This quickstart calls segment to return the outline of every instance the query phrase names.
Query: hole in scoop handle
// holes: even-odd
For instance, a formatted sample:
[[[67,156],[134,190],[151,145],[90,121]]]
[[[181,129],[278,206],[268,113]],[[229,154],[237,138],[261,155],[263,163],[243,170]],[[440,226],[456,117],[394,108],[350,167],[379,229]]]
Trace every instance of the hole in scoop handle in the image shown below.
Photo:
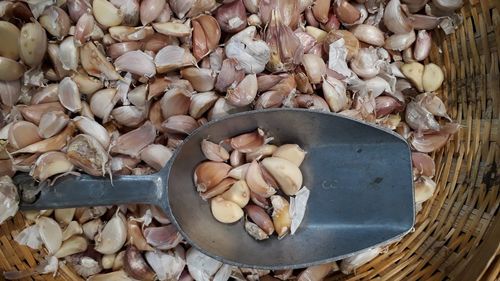
[[[139,203],[159,205],[165,193],[164,183],[161,172],[150,175],[136,176],[122,176],[114,177],[112,183],[109,178],[95,177],[84,175],[78,177],[72,176],[67,176],[57,180],[53,186],[43,186],[37,200],[33,203],[20,203],[20,210],[39,210],[63,208],[115,205]]]

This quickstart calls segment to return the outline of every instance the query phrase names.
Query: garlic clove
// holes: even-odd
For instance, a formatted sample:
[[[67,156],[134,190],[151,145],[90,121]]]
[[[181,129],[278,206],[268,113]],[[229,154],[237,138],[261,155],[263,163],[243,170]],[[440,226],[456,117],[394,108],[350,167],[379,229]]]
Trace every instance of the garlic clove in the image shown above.
[[[216,162],[224,162],[228,160],[229,158],[229,154],[226,149],[220,145],[209,141],[205,139],[201,141],[201,149],[204,155],[208,160]]]
[[[149,110],[148,120],[154,125],[155,129],[161,132],[163,132],[163,128],[161,126],[162,122],[163,124],[164,119],[161,112],[161,106],[160,101],[155,101],[152,105]]]
[[[124,271],[131,277],[140,280],[151,280],[151,281],[155,279],[155,274],[148,264],[146,262],[137,248],[133,246],[129,245],[126,250],[124,258]]]
[[[140,50],[143,45],[143,43],[141,42],[129,41],[127,42],[122,42],[114,43],[108,46],[107,49],[107,55],[113,59],[115,59],[128,52]]]
[[[240,180],[241,179],[245,179],[250,163],[245,163],[247,164],[242,164],[233,168],[229,171],[228,176],[229,177]]]
[[[222,194],[228,190],[236,181],[235,179],[231,178],[224,178],[220,183],[204,192],[201,192],[200,194],[203,200],[206,200]]]
[[[272,156],[275,157],[281,158],[287,160],[292,163],[298,167],[300,166],[304,159],[306,155],[306,153],[299,145],[295,144],[285,144],[280,146],[273,152]]]
[[[58,223],[54,220],[48,217],[42,216],[36,219],[36,224],[38,225],[41,239],[42,239],[43,243],[47,250],[49,255],[53,255],[61,248],[62,242],[62,231]]]
[[[32,144],[38,142],[42,140],[37,132],[39,130],[35,124],[25,121],[18,121],[13,123],[8,132],[8,143],[15,149],[20,149]]]
[[[140,18],[142,25],[146,25],[150,23],[156,19],[162,12],[164,8],[164,7],[168,5],[165,0],[145,0],[141,2],[140,7]]]
[[[153,77],[156,73],[156,68],[152,57],[141,51],[131,51],[126,53],[125,53],[116,59],[114,63],[115,67],[117,71],[121,71],[130,72],[130,73],[149,78]]]
[[[346,88],[343,82],[330,76],[326,76],[326,79],[324,79],[322,85],[323,95],[329,107],[333,112],[337,112],[341,111],[345,109],[349,106],[349,100],[347,96]]]
[[[231,168],[228,164],[224,163],[210,161],[206,161],[199,164],[196,168],[194,174],[194,181],[198,192],[204,192],[214,187],[218,184],[225,178],[226,178],[228,173]]]
[[[189,115],[193,117],[194,118],[198,118],[202,117],[204,113],[205,113],[215,104],[219,97],[215,92],[211,91],[207,92],[201,93],[191,95],[191,99],[189,109]]]
[[[431,179],[427,177],[423,176],[422,175],[415,183],[415,203],[420,204],[426,201],[432,197],[435,191],[436,187],[436,183]]]
[[[96,236],[95,241],[95,250],[103,254],[112,254],[118,252],[126,242],[127,234],[126,221],[123,215],[118,211],[106,224],[101,232]]]
[[[193,67],[183,68],[180,72],[181,77],[189,81],[194,89],[195,90],[201,92],[211,91],[214,87],[216,76],[214,72],[209,69]]]
[[[148,38],[154,34],[154,29],[150,26],[139,27],[119,26],[109,27],[109,33],[112,39],[116,40],[120,42],[131,41],[138,41],[143,40]]]
[[[96,139],[104,148],[108,147],[110,143],[110,138],[109,134],[105,128],[97,122],[87,117],[82,116],[78,116],[73,119],[73,121],[76,126],[81,132],[85,134],[90,135]]]
[[[41,64],[46,52],[47,48],[47,39],[45,31],[41,25],[35,22],[36,23],[25,23],[21,29],[19,40],[20,52],[19,54],[22,61],[31,67],[35,67]],[[6,78],[1,80],[7,80]]]
[[[244,209],[246,213],[255,224],[259,226],[267,235],[271,235],[274,231],[274,227],[273,222],[271,218],[264,209],[256,205],[247,205]]]
[[[325,50],[329,50],[330,44],[342,38],[344,39],[344,45],[347,51],[347,61],[349,61],[353,58],[357,56],[360,46],[359,41],[353,33],[347,30],[331,30],[326,36],[324,40],[323,46]]]
[[[424,67],[425,66],[420,63],[416,62],[412,62],[404,64],[400,67],[402,72],[405,76],[420,92],[424,91],[423,84],[423,77]]]
[[[416,61],[421,61],[427,58],[430,52],[432,41],[430,34],[425,30],[419,30],[417,34],[414,50],[413,54]]]
[[[95,18],[98,23],[106,27],[118,26],[124,20],[124,16],[121,10],[120,10],[107,0],[94,0],[92,4],[92,11]]]
[[[411,31],[407,33],[395,34],[387,38],[385,42],[384,46],[386,49],[402,51],[408,48],[414,43],[416,39],[415,33],[412,29]]]
[[[102,220],[98,218],[98,219],[91,220],[83,224],[82,227],[83,233],[86,238],[90,240],[94,240],[96,235],[96,234],[101,232],[103,228],[103,224]]]
[[[20,35],[20,30],[13,24],[7,21],[0,21],[0,37],[4,39],[0,48],[0,56],[8,58],[16,61],[19,57],[19,47],[18,43]]]
[[[359,24],[350,30],[352,33],[359,41],[367,43],[375,46],[379,46],[380,47],[384,45],[385,41],[384,34],[378,27],[366,24]]]
[[[138,250],[143,251],[154,251],[154,247],[153,249],[147,242],[143,235],[141,227],[137,221],[132,219],[128,219],[127,224],[127,236],[128,236],[127,240],[129,244],[135,246]]]
[[[173,22],[165,22],[161,23],[154,23],[152,24],[154,29],[158,32],[165,35],[169,36],[180,37],[190,36],[191,34],[191,30],[190,26],[185,23]]]
[[[175,226],[171,224],[159,227],[149,227],[144,229],[143,232],[147,242],[155,248],[162,250],[167,250],[175,248],[183,239],[179,232],[177,230]]]
[[[260,167],[257,161],[253,160],[251,164],[248,167],[244,178],[246,181],[251,191],[260,195],[267,198],[276,193],[276,190],[266,182],[264,178]]]
[[[158,144],[151,144],[146,147],[141,151],[140,156],[141,160],[150,166],[157,170],[159,170],[164,167],[171,157],[172,157],[173,153],[170,149],[162,145]]]
[[[441,68],[435,64],[431,63],[424,65],[424,67],[422,81],[422,85],[424,90],[427,92],[432,92],[438,90],[441,86],[444,80],[444,74]]]
[[[90,39],[95,25],[95,20],[93,16],[89,13],[85,13],[79,17],[76,23],[74,34],[74,39],[77,46],[80,46],[86,42]]]
[[[79,112],[81,109],[81,100],[80,93],[76,84],[70,77],[66,77],[59,83],[58,90],[58,95],[59,101],[63,106],[65,108],[72,112]]]
[[[278,236],[278,239],[282,239],[289,231],[291,226],[291,219],[289,211],[289,203],[286,199],[281,196],[277,195],[271,196],[271,201],[273,208],[272,217],[274,228]]]
[[[71,21],[67,13],[62,9],[56,6],[50,6],[44,10],[42,14],[38,19],[39,22],[48,33],[57,38],[61,39],[68,35],[71,25]]]
[[[12,81],[17,80],[22,77],[25,71],[24,65],[14,60],[4,57],[0,57],[0,80],[8,81]]]
[[[213,215],[216,220],[222,223],[233,223],[239,221],[244,215],[243,211],[239,205],[231,201],[226,200],[219,195],[211,200],[211,210]]]
[[[30,174],[33,178],[40,181],[44,181],[53,175],[65,173],[72,171],[74,167],[65,154],[61,152],[57,151],[51,151],[43,154],[39,156],[35,163],[32,171]]]
[[[66,77],[71,75],[71,71],[64,69],[61,61],[61,57],[59,45],[58,45],[54,43],[49,43],[47,47],[47,52],[51,61],[53,66],[54,78],[50,78],[54,81],[59,81],[61,78]],[[46,74],[47,77],[50,74]]]
[[[361,16],[361,12],[357,9],[351,4],[346,0],[341,0],[339,1],[335,1],[334,7],[335,9],[335,13],[340,21],[345,24],[352,24],[356,23]]]
[[[75,212],[75,217],[78,221],[78,222],[82,224],[90,220],[101,217],[106,213],[108,209],[106,207],[102,206],[97,206],[99,207],[81,208],[77,208]]]
[[[160,251],[156,251],[154,252],[149,252],[145,253],[146,260],[155,272],[159,280],[178,280],[185,267],[186,262],[184,258],[177,251],[165,253]]]
[[[220,196],[226,200],[236,203],[241,208],[245,207],[248,203],[250,199],[250,191],[245,181],[244,180],[240,180],[236,182],[235,182],[231,187]]]
[[[420,176],[433,177],[435,174],[435,165],[434,161],[428,154],[417,152],[412,152],[412,162],[413,168],[417,175]]]
[[[82,46],[80,53],[80,59],[82,66],[87,73],[92,76],[109,80],[117,80],[121,78],[119,74],[115,70],[113,66],[106,58],[97,48],[95,44],[90,41]],[[110,3],[105,0],[96,0],[106,2],[111,5]]]
[[[383,19],[384,25],[391,31],[396,34],[402,34],[410,32],[412,30],[412,26],[410,21],[408,17],[410,14],[406,6],[401,4],[400,0],[390,0],[385,7]]]
[[[410,143],[414,149],[420,152],[429,153],[437,150],[443,147],[447,142],[450,137],[450,133],[440,132],[435,133],[418,135],[413,134],[413,135],[410,139]]]
[[[231,166],[236,167],[237,167],[244,164],[245,156],[244,154],[237,150],[233,150],[230,155],[230,158],[229,158]]]
[[[17,102],[18,101],[20,96],[21,96],[21,82],[20,80],[16,80],[14,81],[0,81],[0,102],[9,107],[14,106]],[[32,102],[35,97],[34,96],[36,95],[32,96]]]
[[[146,111],[135,106],[122,106],[116,108],[111,111],[111,116],[118,124],[129,127],[135,127],[142,123],[146,118]]]
[[[112,270],[116,272],[117,270],[121,270],[123,268],[124,262],[124,257],[126,252],[127,251],[123,250],[119,252],[118,252],[115,257],[114,262],[113,260]],[[120,280],[124,280],[122,279],[117,279]]]
[[[125,154],[134,157],[138,156],[141,150],[150,144],[153,143],[156,136],[156,130],[154,126],[147,120],[142,126],[118,137],[115,144],[111,147],[111,152]]]
[[[63,241],[65,241],[72,237],[76,235],[79,235],[83,233],[83,230],[80,224],[76,221],[70,221],[67,225],[63,232]]]
[[[80,236],[74,236],[68,239],[69,240],[64,241],[61,247],[54,255],[54,256],[58,258],[62,258],[71,255],[85,251],[87,248],[88,244],[86,239]]]
[[[328,14],[330,6],[331,0],[318,0],[320,1],[315,1],[313,5],[312,6],[312,12],[314,16],[317,21],[324,24],[328,21]]]
[[[131,104],[132,104],[138,107],[145,107],[147,104],[147,96],[148,86],[147,84],[143,84],[136,87],[132,90],[128,92],[127,97]]]
[[[247,19],[245,7],[241,0],[231,1],[233,2],[223,4],[215,11],[214,15],[222,30],[228,33],[234,33],[240,31],[246,27],[247,23]]]
[[[73,138],[68,145],[67,150],[67,156],[71,162],[80,169],[81,169],[85,172],[94,176],[103,176],[107,170],[105,168],[108,161],[108,155],[106,151],[102,146],[97,139],[89,135],[81,134]]]
[[[108,119],[113,108],[115,104],[113,101],[116,94],[117,90],[112,88],[107,88],[98,91],[92,95],[90,102],[90,108],[93,114],[98,117],[102,119],[106,122]]]
[[[102,88],[103,88],[103,84],[102,81],[91,76],[89,76],[83,71],[77,71],[71,76],[74,82],[76,83],[79,90],[82,94],[85,94],[89,96],[93,94]]]
[[[161,126],[167,133],[176,134],[183,134],[188,135],[195,130],[198,126],[198,124],[194,118],[188,115],[173,115],[175,116],[171,116],[164,121]]]
[[[195,65],[196,60],[191,53],[187,50],[181,47],[172,45],[169,45],[159,50],[155,57],[154,61],[158,73],[164,73],[169,72],[186,66]]]
[[[56,150],[60,150],[65,147],[69,138],[74,134],[75,128],[73,124],[69,123],[63,131],[53,137],[36,142],[16,151],[12,152],[12,154],[25,153],[41,153]]]
[[[229,103],[235,106],[239,107],[248,105],[252,103],[256,97],[258,86],[257,78],[255,74],[248,74],[235,88],[229,87],[227,90],[227,94],[226,98]]]
[[[126,272],[122,270],[118,270],[113,272],[100,274],[93,275],[88,278],[87,281],[136,281],[136,279],[131,278]]]
[[[322,58],[316,55],[312,54],[304,54],[302,63],[304,67],[309,80],[312,84],[317,84],[321,82],[322,78],[322,77],[326,72],[326,65]]]
[[[281,189],[286,194],[290,196],[295,194],[302,186],[302,174],[299,168],[293,163],[285,159],[280,158],[276,157],[270,157],[262,160],[262,164],[264,167],[273,177],[278,183]]]
[[[245,231],[253,238],[259,241],[262,240],[268,239],[269,238],[268,234],[258,226],[258,225],[248,221],[245,221],[244,228],[245,226]]]
[[[54,216],[57,222],[62,225],[68,225],[73,219],[76,209],[77,208],[69,208],[65,209],[56,209],[54,212]]]
[[[270,156],[276,151],[277,147],[278,146],[267,144],[265,144],[260,147],[246,154],[245,157],[246,161],[250,162],[254,160],[259,160],[262,158]]]
[[[331,272],[340,270],[339,269],[336,263],[337,262],[331,262],[333,263],[328,263],[319,265],[311,266],[308,267],[299,274],[297,278],[297,281],[320,280],[324,280],[324,278],[328,276]]]
[[[218,76],[217,77],[215,85],[215,89],[220,92],[226,92],[229,87],[235,83],[238,84],[245,77],[245,73],[243,69],[239,65],[238,61],[236,59],[232,59],[228,58],[228,59],[223,60],[221,68]],[[257,84],[260,86],[260,83]]]
[[[174,88],[169,90],[165,93],[161,99],[161,104],[162,116],[166,119],[172,116],[177,115],[182,115],[187,114],[189,110],[191,94],[185,89],[179,88]]]
[[[172,11],[168,3],[164,6],[164,7],[160,14],[154,21],[160,23],[169,22],[172,16]]]
[[[260,128],[252,132],[239,135],[230,139],[230,144],[232,148],[239,151],[243,153],[247,153],[252,151],[258,148],[264,144],[265,140],[265,134]]]
[[[60,45],[60,58],[62,65],[63,68],[67,70],[71,70],[76,71],[79,63],[79,52],[78,48],[75,43],[73,36],[67,36]]]
[[[117,254],[111,254],[109,255],[104,255],[101,260],[101,264],[103,269],[111,269],[113,265],[116,255]]]

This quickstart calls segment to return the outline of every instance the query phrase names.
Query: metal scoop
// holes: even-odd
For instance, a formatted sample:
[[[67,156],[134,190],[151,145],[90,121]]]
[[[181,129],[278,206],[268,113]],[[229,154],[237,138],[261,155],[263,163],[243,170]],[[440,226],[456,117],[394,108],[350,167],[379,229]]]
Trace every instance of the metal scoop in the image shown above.
[[[187,241],[202,252],[220,261],[242,267],[270,269],[297,268],[341,259],[359,251],[399,237],[409,232],[414,223],[414,203],[410,149],[406,141],[394,132],[334,114],[298,109],[274,109],[262,111],[252,111],[231,115],[221,120],[211,122],[193,132],[184,142],[164,168],[155,174],[143,176],[124,176],[114,177],[112,185],[108,178],[68,176],[57,181],[55,185],[44,187],[38,199],[32,204],[21,204],[21,210],[34,210],[134,203],[156,204],[162,208]],[[297,143],[308,152],[300,168],[303,174],[305,186],[311,190],[304,219],[296,233],[279,240],[275,236],[263,241],[257,241],[245,232],[242,221],[232,224],[223,224],[213,219],[208,202],[201,199],[195,188],[193,181],[194,168],[204,159],[200,146],[201,141],[208,137],[215,142],[253,130],[260,128],[273,137],[276,144]]]

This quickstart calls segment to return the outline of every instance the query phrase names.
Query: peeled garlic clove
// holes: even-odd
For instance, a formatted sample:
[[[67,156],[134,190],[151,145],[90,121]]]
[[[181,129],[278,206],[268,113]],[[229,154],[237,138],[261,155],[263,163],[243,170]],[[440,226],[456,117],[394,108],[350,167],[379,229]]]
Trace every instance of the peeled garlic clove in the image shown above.
[[[175,115],[168,118],[162,123],[162,127],[167,133],[178,134],[183,134],[188,135],[195,130],[198,126],[198,124],[194,118],[188,115]]]
[[[255,74],[248,74],[235,88],[229,87],[227,90],[227,94],[226,98],[229,103],[233,105],[238,107],[245,106],[251,104],[254,100],[256,96],[258,87],[257,78]]]
[[[207,159],[216,162],[224,162],[228,160],[229,158],[229,154],[225,148],[219,145],[204,139],[201,143],[201,148],[203,153]]]
[[[199,164],[196,168],[194,174],[194,181],[198,192],[204,192],[220,183],[224,178],[226,178],[228,173],[231,168],[228,164],[224,163],[210,161],[206,161]]]
[[[409,33],[394,34],[386,39],[384,46],[387,49],[393,50],[402,51],[408,48],[414,43],[416,39],[415,33],[412,29]]]
[[[250,191],[245,181],[244,180],[240,180],[236,182],[229,188],[230,189],[226,191],[220,196],[226,200],[236,203],[241,208],[245,207],[248,203],[250,199]]]
[[[416,62],[412,62],[404,64],[400,67],[402,72],[405,76],[420,92],[424,91],[423,84],[423,77],[424,67],[425,66],[420,63]]]
[[[430,92],[438,90],[441,86],[444,80],[444,74],[441,68],[435,64],[431,63],[425,65],[423,71],[422,84],[423,88],[426,92]]]
[[[430,34],[425,30],[419,30],[416,39],[416,41],[414,49],[414,53],[413,53],[415,60],[420,61],[421,61],[427,58],[430,52],[432,40]]]
[[[82,227],[83,232],[86,238],[93,241],[97,233],[100,233],[103,227],[103,223],[101,219],[94,219],[83,224]]]
[[[194,89],[194,90],[202,92],[211,91],[214,87],[216,75],[209,69],[193,67],[189,67],[181,70],[180,72],[182,77],[190,82]]]
[[[422,203],[433,197],[436,187],[436,183],[431,179],[427,177],[423,176],[422,175],[415,183],[415,201],[418,205],[418,203]]]
[[[54,175],[59,174],[65,173],[73,170],[74,166],[72,164],[64,153],[57,151],[50,151],[52,152],[47,152],[38,157],[34,165],[34,168],[31,174],[36,180],[43,181]]]
[[[67,109],[72,112],[79,112],[82,106],[81,101],[80,93],[76,84],[70,77],[66,77],[59,83],[58,92],[59,102]]]
[[[135,246],[128,246],[124,258],[124,270],[130,277],[141,280],[155,280],[155,274],[148,264],[146,262],[140,253]]]
[[[349,106],[349,100],[346,92],[346,88],[343,82],[334,78],[330,76],[328,76],[323,80],[322,87],[324,97],[330,109],[334,112],[338,112],[345,109]]]
[[[91,136],[98,140],[101,145],[105,148],[109,147],[110,142],[110,138],[109,134],[105,128],[97,122],[87,117],[82,116],[78,116],[73,119],[74,123],[79,130],[83,133]]]
[[[219,195],[211,200],[211,210],[214,217],[217,221],[224,223],[232,223],[236,222],[242,218],[244,214],[243,211],[239,205],[231,201],[226,200]]]
[[[71,255],[85,251],[87,248],[88,244],[86,239],[80,236],[74,236],[63,242],[61,248],[53,255],[58,258],[62,258]]]
[[[73,138],[69,144],[67,150],[67,156],[73,164],[87,173],[94,176],[103,176],[105,173],[105,167],[108,161],[108,155],[105,149],[101,145],[98,140],[89,135],[81,134]]]
[[[7,21],[0,21],[0,36],[2,39],[2,43],[0,47],[0,56],[10,58],[8,59],[17,60],[19,57],[19,47],[18,43],[20,35],[20,30],[13,24]]]
[[[117,254],[113,254],[109,255],[105,255],[103,256],[101,262],[103,270],[104,269],[111,269],[113,265],[116,255]]]
[[[276,193],[276,190],[267,183],[263,177],[261,169],[257,161],[253,160],[251,164],[248,167],[248,169],[244,178],[246,181],[251,191],[260,195],[267,198]]]
[[[54,220],[48,217],[42,216],[36,220],[36,224],[39,226],[40,236],[47,250],[49,255],[53,255],[61,248],[62,242],[62,231],[58,223]]]
[[[412,26],[410,21],[408,17],[410,14],[406,6],[401,4],[400,0],[390,0],[385,7],[384,16],[383,18],[384,24],[389,30],[396,34],[401,34],[410,32],[412,30]]]
[[[20,80],[17,80],[13,81],[0,81],[0,101],[5,105],[10,107],[15,105],[17,102],[21,94],[21,82]],[[34,100],[35,96],[36,95],[32,96],[31,102],[33,103],[33,98]]]
[[[265,138],[264,132],[260,129],[249,133],[242,134],[238,136],[231,138],[230,143],[232,148],[239,151],[243,153],[247,153],[252,151],[258,148],[264,144]]]
[[[256,205],[247,205],[244,209],[246,213],[255,224],[259,226],[267,235],[271,235],[274,231],[274,227],[273,222],[270,217],[264,209]]]
[[[25,71],[24,65],[14,60],[4,57],[0,57],[0,80],[8,81],[12,81],[17,80],[22,77]]]
[[[122,135],[117,139],[115,145],[111,148],[111,152],[119,153],[127,155],[134,157],[138,156],[141,150],[150,144],[153,143],[156,136],[156,130],[154,126],[147,120],[142,126],[134,130]]]
[[[291,219],[289,211],[289,203],[286,199],[281,196],[277,195],[273,195],[271,198],[271,203],[273,207],[272,218],[274,227],[279,239],[283,238],[289,231],[291,226]]]
[[[321,82],[322,78],[322,77],[326,72],[326,65],[322,58],[316,55],[312,54],[304,54],[302,63],[305,69],[307,75],[309,79],[312,84],[317,84]]]
[[[172,157],[173,153],[170,149],[162,145],[158,144],[151,144],[145,148],[141,151],[140,156],[141,160],[150,166],[157,170],[159,170],[164,167],[170,158]]]
[[[285,159],[280,158],[276,157],[269,157],[262,160],[262,164],[267,171],[269,172],[278,183],[281,189],[285,194],[290,195],[294,195],[299,190],[302,185],[302,174],[298,167],[293,163]]]
[[[56,6],[51,6],[46,8],[42,14],[38,19],[40,23],[49,34],[60,39],[64,38],[69,32],[71,24],[71,21],[67,13],[62,9]]]
[[[199,193],[201,194],[202,199],[206,200],[222,194],[228,190],[236,181],[235,179],[231,178],[224,178],[220,183],[204,192]]]
[[[93,14],[98,23],[106,27],[110,27],[119,25],[123,21],[124,17],[123,13],[116,7],[107,0],[96,0],[92,2]]]
[[[8,132],[8,143],[15,149],[20,149],[37,142],[42,140],[37,132],[39,130],[35,124],[25,121],[18,121],[13,123]]]
[[[72,237],[76,235],[79,235],[83,233],[83,230],[79,223],[76,221],[70,221],[67,225],[63,232],[63,241],[65,241]]]
[[[19,52],[20,57],[24,63],[32,67],[38,66],[42,61],[45,55],[47,48],[47,39],[45,31],[41,25],[37,23],[27,23],[22,26],[19,39],[20,53]],[[6,78],[1,80],[7,80]]]
[[[115,70],[113,66],[106,58],[97,48],[95,44],[91,42],[87,42],[81,49],[80,54],[80,58],[82,66],[89,75],[100,78],[104,78],[108,80],[117,80],[121,78],[119,74]],[[111,4],[105,0],[96,0],[98,1],[107,2],[110,6]]]
[[[179,37],[183,37],[191,35],[191,29],[186,23],[172,22],[164,22],[162,23],[154,23],[152,24],[154,29],[158,32],[165,35],[170,36]]]
[[[199,118],[203,116],[203,114],[207,112],[215,103],[219,97],[215,92],[211,91],[207,92],[194,94],[191,97],[191,99],[189,107],[189,115],[193,117],[194,118]]]
[[[385,42],[384,33],[378,28],[374,26],[366,24],[359,24],[350,30],[353,34],[359,41],[367,43],[375,46],[379,46],[379,47],[383,46]]]
[[[103,229],[97,236],[95,240],[96,241],[95,250],[103,254],[112,254],[118,252],[126,242],[127,234],[126,221],[123,215],[118,211],[106,224]]]
[[[158,73],[164,73],[169,72],[186,66],[195,65],[196,60],[191,53],[187,50],[181,47],[173,45],[169,45],[159,50],[155,57],[154,62],[156,66]]]
[[[131,51],[122,55],[116,59],[114,63],[116,70],[130,72],[130,73],[149,78],[153,77],[156,73],[155,65],[152,57],[141,51]]]
[[[299,145],[295,144],[286,144],[278,147],[274,153],[271,155],[274,157],[285,159],[292,163],[298,167],[300,166],[303,161],[305,157],[306,153]]]
[[[142,25],[146,25],[153,21],[160,15],[164,8],[166,4],[166,1],[162,0],[145,0],[141,2],[140,9],[140,18]]]

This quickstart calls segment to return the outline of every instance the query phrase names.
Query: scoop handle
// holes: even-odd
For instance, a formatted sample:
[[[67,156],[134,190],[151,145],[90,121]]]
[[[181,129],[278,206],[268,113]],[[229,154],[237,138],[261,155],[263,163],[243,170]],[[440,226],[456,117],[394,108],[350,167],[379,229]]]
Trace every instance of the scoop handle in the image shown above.
[[[112,181],[108,178],[84,175],[80,176],[66,176],[57,180],[53,186],[46,185],[41,187],[41,191],[37,200],[33,203],[20,203],[20,210],[40,210],[66,208],[128,204],[139,203],[160,205],[166,195],[165,180],[161,171],[152,175],[133,176],[115,176]]]

